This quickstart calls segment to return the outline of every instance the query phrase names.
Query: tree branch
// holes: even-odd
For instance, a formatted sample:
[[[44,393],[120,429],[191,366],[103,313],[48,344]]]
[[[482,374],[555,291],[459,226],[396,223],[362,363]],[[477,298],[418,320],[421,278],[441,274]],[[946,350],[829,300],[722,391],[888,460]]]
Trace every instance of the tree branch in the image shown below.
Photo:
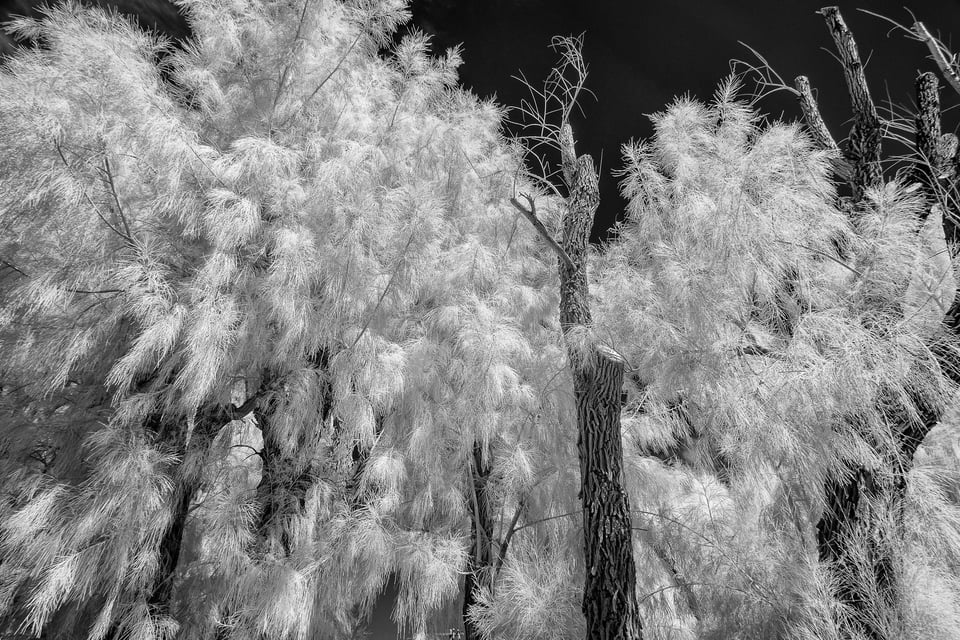
[[[109,229],[126,241],[127,245],[134,246],[132,238],[116,227],[104,217],[96,203],[92,200],[86,190],[81,187],[81,192],[83,196],[93,209],[95,213]],[[71,168],[58,141],[53,144],[59,156],[65,167],[70,171]]]
[[[914,32],[927,46],[936,64],[947,81],[956,92],[960,95],[960,75],[954,69],[954,65],[950,62],[954,55],[947,50],[933,37],[923,23],[919,21],[914,24]]]
[[[112,196],[117,207],[118,216],[123,226],[127,238],[132,239],[132,234],[118,196],[108,158],[104,156],[104,173],[107,179],[109,188]]]
[[[533,226],[538,233],[571,270],[574,268],[573,262],[563,249],[551,236],[549,232],[536,215],[535,202],[533,198],[526,194],[519,194],[527,200],[530,205],[530,210],[523,207],[515,198],[511,197],[510,201],[513,206],[520,211]]]
[[[795,77],[794,86],[798,93],[799,102],[808,128],[817,143],[825,150],[833,151],[836,155],[836,159],[833,164],[835,172],[844,180],[849,181],[853,178],[853,169],[829,131],[821,115],[808,78],[802,75]]]
[[[511,540],[517,529],[516,527],[520,516],[525,507],[525,497],[521,497],[519,501],[515,512],[510,522],[504,537],[499,547],[497,556],[494,567],[493,574],[494,580],[499,573],[502,566]]]
[[[931,190],[939,179],[948,177],[953,169],[952,165],[957,145],[956,137],[952,134],[942,134],[941,123],[941,111],[939,95],[939,83],[936,75],[931,72],[926,72],[917,77],[916,86],[918,109],[915,121],[915,131],[916,145],[922,164],[914,169],[916,176],[921,182],[928,181]]]

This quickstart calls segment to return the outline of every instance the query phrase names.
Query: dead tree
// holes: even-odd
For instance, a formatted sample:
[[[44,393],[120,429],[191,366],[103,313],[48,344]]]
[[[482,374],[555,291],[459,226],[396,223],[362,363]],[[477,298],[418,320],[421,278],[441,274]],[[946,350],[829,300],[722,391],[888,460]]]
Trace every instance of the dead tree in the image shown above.
[[[587,271],[589,233],[599,201],[598,179],[592,158],[586,154],[577,157],[571,126],[565,121],[559,131],[563,176],[568,189],[561,242],[556,244],[542,225],[533,225],[557,254],[560,279],[560,320],[572,372],[577,418],[586,572],[582,607],[586,620],[586,637],[590,640],[641,640],[642,628],[635,591],[636,580],[629,501],[624,482],[622,436],[620,419],[624,361],[610,350],[593,342],[589,336],[591,324]],[[529,210],[514,199],[513,204],[532,222],[537,219],[532,203]]]

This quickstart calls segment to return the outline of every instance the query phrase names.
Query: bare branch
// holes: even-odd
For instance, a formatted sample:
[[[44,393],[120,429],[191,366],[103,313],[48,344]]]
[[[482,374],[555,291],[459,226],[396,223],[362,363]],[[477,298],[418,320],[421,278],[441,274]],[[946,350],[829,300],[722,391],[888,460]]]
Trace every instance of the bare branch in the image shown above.
[[[108,157],[104,157],[104,166],[103,171],[107,179],[109,188],[112,196],[117,207],[118,215],[125,231],[126,237],[132,239],[132,234],[118,196]]]
[[[493,574],[494,578],[498,575],[503,564],[511,540],[517,529],[517,525],[519,518],[526,506],[525,497],[521,497],[519,501],[515,512],[510,522],[505,535],[499,547],[497,556],[494,567]]]
[[[29,277],[27,273],[15,265],[4,259],[0,259],[0,263],[11,269],[19,274],[24,277]]]
[[[931,55],[944,77],[955,91],[960,95],[960,77],[951,61],[955,56],[935,38],[930,33],[926,27],[922,22],[918,21],[914,25],[914,31],[921,41],[925,43],[931,53]]]
[[[131,246],[135,245],[131,237],[116,227],[103,215],[95,202],[90,198],[85,189],[81,189],[83,196],[93,209],[95,213],[108,228],[127,242]],[[60,158],[64,165],[68,170],[72,169],[65,155],[59,142],[55,142],[54,146]]]
[[[527,209],[521,205],[521,203],[514,198],[510,198],[511,204],[522,213],[533,226],[538,233],[547,243],[567,266],[572,269],[574,268],[573,262],[560,245],[553,239],[548,231],[536,215],[535,200],[530,196],[526,194],[519,194],[527,200],[531,208]]]

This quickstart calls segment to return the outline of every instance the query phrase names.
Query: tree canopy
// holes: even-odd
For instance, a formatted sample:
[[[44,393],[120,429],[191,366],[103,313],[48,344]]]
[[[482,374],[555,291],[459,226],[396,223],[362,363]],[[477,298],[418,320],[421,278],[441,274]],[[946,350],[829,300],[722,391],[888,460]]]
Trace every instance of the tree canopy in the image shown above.
[[[820,144],[797,124],[765,121],[730,78],[709,105],[681,98],[653,117],[656,136],[624,147],[621,185],[630,207],[615,239],[603,247],[576,246],[570,224],[593,162],[572,152],[571,110],[586,73],[574,39],[560,41],[580,79],[564,85],[562,64],[533,109],[546,143],[564,152],[565,185],[526,166],[530,145],[502,135],[503,108],[457,87],[458,50],[434,59],[418,31],[392,41],[407,14],[403,0],[183,2],[195,37],[177,49],[116,16],[69,3],[14,24],[20,34],[45,43],[5,61],[0,80],[0,634],[14,638],[360,638],[373,605],[391,580],[399,586],[392,617],[410,634],[431,633],[458,604],[468,638],[583,638],[590,620],[583,584],[609,563],[611,532],[581,515],[595,505],[585,480],[584,421],[594,416],[584,398],[608,358],[625,374],[605,405],[622,465],[607,473],[624,500],[635,592],[637,625],[622,625],[636,638],[838,638],[883,627],[895,638],[953,638],[960,627],[957,462],[951,419],[942,419],[915,457],[903,450],[903,433],[955,406],[955,374],[943,363],[958,345],[942,319],[957,295],[943,215],[906,175],[864,189],[856,201],[837,195],[838,149]],[[834,506],[829,488],[866,469],[879,490],[854,506],[871,514],[827,540],[823,523]],[[897,598],[865,609],[833,587],[844,570],[867,589],[884,587],[871,572],[888,557],[896,560]],[[572,323],[568,304],[576,278],[583,313]]]

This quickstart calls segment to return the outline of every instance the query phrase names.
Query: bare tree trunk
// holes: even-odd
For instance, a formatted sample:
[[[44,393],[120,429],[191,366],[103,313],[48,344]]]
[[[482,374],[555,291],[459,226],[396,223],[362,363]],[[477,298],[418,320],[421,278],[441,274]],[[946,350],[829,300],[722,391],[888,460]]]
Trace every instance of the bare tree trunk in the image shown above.
[[[852,180],[854,201],[863,199],[865,188],[882,185],[881,156],[881,146],[882,132],[880,120],[869,90],[855,40],[845,23],[837,7],[825,7],[819,11],[824,17],[839,52],[854,113],[854,117],[847,144],[846,155],[853,168]]]
[[[639,640],[643,634],[635,592],[635,571],[629,501],[624,484],[622,442],[620,422],[623,361],[609,350],[598,348],[584,339],[591,322],[588,300],[587,253],[589,233],[599,198],[596,170],[589,155],[577,157],[570,124],[564,123],[560,139],[564,173],[569,192],[563,227],[562,249],[571,262],[559,261],[561,295],[560,318],[572,370],[578,422],[578,447],[581,476],[581,499],[583,507],[586,574],[582,606],[586,621],[586,635],[589,640]]]

